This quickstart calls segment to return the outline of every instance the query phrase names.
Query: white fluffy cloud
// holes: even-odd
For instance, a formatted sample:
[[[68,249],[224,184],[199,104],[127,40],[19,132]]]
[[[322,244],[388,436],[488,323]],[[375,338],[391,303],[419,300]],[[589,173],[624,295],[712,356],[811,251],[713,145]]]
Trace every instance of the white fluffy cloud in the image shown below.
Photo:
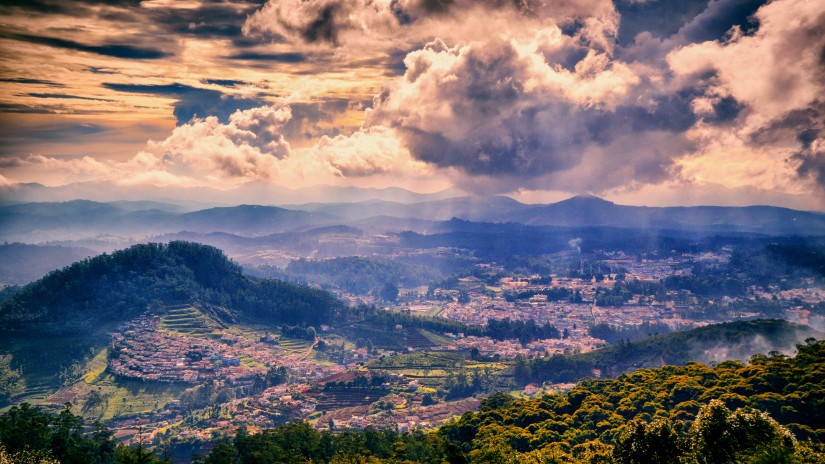
[[[290,107],[264,106],[234,113],[227,124],[223,124],[214,116],[193,120],[176,128],[168,138],[160,142],[150,141],[146,150],[139,153],[130,163],[141,164],[146,172],[164,172],[178,177],[200,179],[217,182],[232,181],[237,179],[252,180],[270,180],[278,174],[278,161],[289,155],[290,147],[278,131],[291,117]]]
[[[248,18],[243,30],[248,34],[270,36],[293,42],[340,46],[339,53],[363,53],[377,50],[388,51],[416,48],[436,38],[451,42],[479,40],[497,34],[511,34],[522,31],[528,34],[549,24],[561,24],[577,28],[576,37],[603,51],[609,51],[613,49],[619,25],[619,16],[611,0],[564,0],[549,2],[534,0],[320,0],[269,0],[263,8]]]
[[[431,168],[424,163],[413,159],[410,154],[397,135],[392,130],[382,126],[377,126],[358,131],[349,136],[340,135],[335,137],[322,137],[318,143],[307,152],[306,156],[313,157],[324,162],[333,169],[334,175],[344,177],[366,177],[376,175],[392,173],[399,175],[414,176],[426,175],[432,172]]]
[[[451,47],[439,40],[407,55],[405,77],[388,83],[367,112],[365,127],[393,127],[416,158],[442,167],[456,168],[478,180],[465,179],[466,186],[502,191],[551,181],[549,187],[578,189],[582,185],[598,185],[601,190],[632,181],[654,182],[669,176],[675,158],[685,153],[689,146],[675,126],[684,124],[668,115],[658,118],[657,111],[671,112],[669,100],[656,101],[658,88],[646,83],[626,64],[592,47],[580,47],[557,27],[545,27],[527,41],[497,38]],[[643,99],[653,100],[652,104],[638,104]]]
[[[6,159],[3,168],[19,180],[27,181],[26,172],[36,172],[39,179],[47,183],[58,184],[85,181],[108,181],[123,185],[202,186],[229,188],[251,181],[267,181],[291,185],[308,185],[327,182],[333,183],[341,179],[355,180],[380,177],[417,179],[434,177],[432,167],[412,158],[392,129],[381,127],[365,129],[350,135],[324,136],[310,147],[292,149],[281,133],[293,114],[289,105],[259,107],[233,113],[227,123],[222,123],[215,117],[197,118],[174,129],[165,140],[148,142],[146,149],[126,161],[99,161],[92,157],[66,158],[32,155],[22,159]],[[1,187],[5,178],[0,178]]]
[[[701,142],[695,154],[683,163],[698,172],[703,165],[703,176],[725,173],[728,182],[749,183],[795,191],[806,187],[797,180],[811,180],[825,188],[825,151],[818,148],[825,145],[825,85],[825,3],[805,0],[781,0],[764,5],[754,14],[759,26],[754,35],[744,35],[736,28],[727,42],[711,41],[686,46],[670,53],[666,59],[679,81],[686,86],[704,86],[705,90],[693,100],[699,115],[724,97],[738,103],[743,110],[729,127],[716,127],[697,124],[690,136]]]

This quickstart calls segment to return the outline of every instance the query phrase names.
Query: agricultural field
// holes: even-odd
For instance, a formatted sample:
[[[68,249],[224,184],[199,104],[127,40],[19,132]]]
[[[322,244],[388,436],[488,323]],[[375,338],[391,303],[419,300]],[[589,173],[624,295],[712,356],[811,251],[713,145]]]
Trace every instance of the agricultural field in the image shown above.
[[[160,318],[159,329],[171,334],[179,334],[191,336],[209,336],[219,334],[221,327],[214,319],[206,315],[197,308],[188,305],[181,307],[175,307],[167,309],[166,313]]]

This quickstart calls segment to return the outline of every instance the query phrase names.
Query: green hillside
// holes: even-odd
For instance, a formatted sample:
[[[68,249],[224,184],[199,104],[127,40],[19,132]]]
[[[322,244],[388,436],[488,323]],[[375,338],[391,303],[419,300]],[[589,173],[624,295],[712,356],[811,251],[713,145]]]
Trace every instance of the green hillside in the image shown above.
[[[517,378],[521,383],[539,382],[566,383],[599,376],[612,377],[639,369],[675,365],[684,365],[692,361],[711,363],[739,359],[747,359],[755,353],[767,353],[773,351],[789,353],[795,351],[795,344],[812,337],[819,339],[825,338],[824,334],[808,327],[782,320],[764,320],[738,321],[712,325],[675,333],[654,336],[631,342],[622,342],[591,352],[568,356],[554,356],[536,359],[528,364],[525,369],[518,373]]]
[[[151,304],[168,304],[197,302],[232,308],[240,319],[272,323],[315,324],[331,321],[343,306],[340,301],[328,293],[279,281],[254,279],[243,275],[240,267],[232,262],[218,248],[194,243],[176,241],[165,244],[142,244],[112,253],[89,258],[48,274],[43,278],[24,287],[0,306],[0,332],[13,333],[36,329],[41,333],[89,333],[101,325],[127,320],[141,313]]]

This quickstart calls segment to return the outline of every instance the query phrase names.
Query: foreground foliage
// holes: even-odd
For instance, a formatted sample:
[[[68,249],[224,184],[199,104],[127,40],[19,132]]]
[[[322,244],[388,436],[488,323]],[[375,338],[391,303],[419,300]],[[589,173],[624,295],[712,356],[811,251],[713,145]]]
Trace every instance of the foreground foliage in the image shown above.
[[[97,421],[90,427],[85,426],[83,418],[72,413],[69,403],[57,414],[49,414],[24,403],[18,407],[13,407],[0,417],[0,464],[138,464],[170,464],[168,460],[159,458],[140,445],[132,447],[117,444],[112,432]]]

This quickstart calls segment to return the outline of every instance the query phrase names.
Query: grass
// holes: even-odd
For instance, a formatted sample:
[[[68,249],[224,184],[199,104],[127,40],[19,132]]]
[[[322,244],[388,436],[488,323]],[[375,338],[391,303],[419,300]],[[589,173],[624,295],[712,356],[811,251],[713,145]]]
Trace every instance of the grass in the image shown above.
[[[435,344],[440,346],[447,345],[451,345],[455,342],[449,338],[428,330],[422,329],[418,329],[420,333],[430,340]]]
[[[253,369],[266,369],[266,366],[252,358],[246,357],[242,357],[240,360],[241,365],[246,368]]]
[[[3,340],[4,346],[13,357],[14,366],[22,370],[23,378],[21,383],[22,393],[12,399],[14,403],[26,402],[32,404],[40,404],[61,387],[61,380],[58,375],[61,370],[97,353],[99,349],[91,349],[97,340],[90,336],[41,336],[28,334],[24,336],[13,336]]]
[[[104,348],[87,364],[86,373],[83,377],[83,380],[88,384],[94,383],[106,370],[108,366],[108,348]]]
[[[279,346],[283,351],[287,352],[291,352],[295,354],[305,354],[309,348],[313,343],[313,341],[300,339],[291,338],[283,337],[283,336],[279,338]]]
[[[155,382],[146,382],[119,378],[107,373],[100,377],[95,384],[106,399],[101,407],[103,411],[100,418],[104,420],[108,420],[123,415],[155,411],[171,401],[179,399],[181,394],[188,386],[183,384],[179,384]]]
[[[425,316],[430,317],[438,317],[443,310],[443,306],[439,305],[435,306],[434,306],[424,314]]]

